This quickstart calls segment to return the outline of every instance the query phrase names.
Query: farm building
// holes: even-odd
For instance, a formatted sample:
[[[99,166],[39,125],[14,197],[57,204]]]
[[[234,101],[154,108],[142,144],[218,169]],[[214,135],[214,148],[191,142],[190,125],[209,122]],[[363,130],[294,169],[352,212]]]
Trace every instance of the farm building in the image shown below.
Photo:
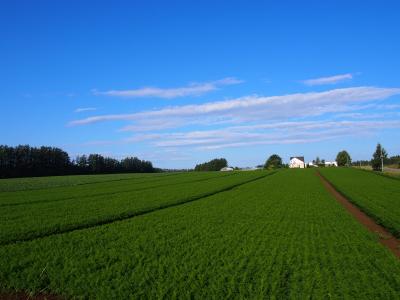
[[[325,167],[337,167],[338,165],[336,161],[330,161],[332,162],[326,161],[325,163]]]
[[[304,157],[300,156],[302,157],[298,156],[300,157],[291,157],[290,159],[289,168],[305,168],[305,166]]]
[[[220,170],[221,171],[231,171],[235,170],[231,167],[225,167]]]

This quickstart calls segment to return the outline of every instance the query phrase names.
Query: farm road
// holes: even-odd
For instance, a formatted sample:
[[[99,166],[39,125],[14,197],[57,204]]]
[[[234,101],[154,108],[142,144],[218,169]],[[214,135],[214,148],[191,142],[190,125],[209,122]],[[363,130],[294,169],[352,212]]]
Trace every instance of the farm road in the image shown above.
[[[355,205],[353,204],[343,195],[324,177],[317,170],[316,174],[321,180],[323,184],[330,194],[332,194],[337,201],[363,225],[370,231],[378,235],[380,243],[385,246],[396,256],[400,259],[400,240],[399,240],[383,227],[375,222],[374,220],[362,211]]]

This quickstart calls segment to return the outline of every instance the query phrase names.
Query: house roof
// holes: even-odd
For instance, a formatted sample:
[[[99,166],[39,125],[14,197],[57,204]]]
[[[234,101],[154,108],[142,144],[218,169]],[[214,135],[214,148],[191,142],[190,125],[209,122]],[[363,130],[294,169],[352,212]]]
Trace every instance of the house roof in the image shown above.
[[[303,163],[304,161],[304,156],[297,156],[295,157],[290,157],[290,161],[291,160],[295,158],[301,160]]]

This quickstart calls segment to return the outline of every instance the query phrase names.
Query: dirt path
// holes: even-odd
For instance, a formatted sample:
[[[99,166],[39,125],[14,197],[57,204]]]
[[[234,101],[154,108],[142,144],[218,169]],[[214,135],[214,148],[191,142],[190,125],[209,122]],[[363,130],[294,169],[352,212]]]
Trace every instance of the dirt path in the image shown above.
[[[317,170],[316,174],[321,180],[326,189],[331,193],[340,204],[345,207],[347,211],[351,213],[354,217],[370,231],[377,234],[379,237],[379,242],[391,250],[393,254],[400,258],[400,241],[389,232],[385,228],[378,224],[370,217],[363,212],[356,206],[353,204],[334,188],[328,180],[326,180]]]

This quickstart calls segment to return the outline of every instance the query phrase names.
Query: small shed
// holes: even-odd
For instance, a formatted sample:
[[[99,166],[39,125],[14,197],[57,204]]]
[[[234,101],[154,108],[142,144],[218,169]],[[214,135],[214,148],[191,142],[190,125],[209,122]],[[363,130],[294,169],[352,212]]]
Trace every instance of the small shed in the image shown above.
[[[228,171],[232,171],[235,170],[231,167],[225,167],[223,168],[219,171],[224,171],[224,172]]]

